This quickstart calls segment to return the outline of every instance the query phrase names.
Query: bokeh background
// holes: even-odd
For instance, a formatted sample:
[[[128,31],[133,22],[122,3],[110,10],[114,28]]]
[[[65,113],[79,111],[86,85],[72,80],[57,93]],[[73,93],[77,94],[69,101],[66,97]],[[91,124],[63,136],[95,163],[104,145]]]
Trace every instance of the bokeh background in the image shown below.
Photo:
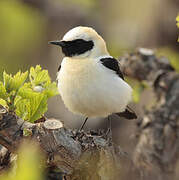
[[[152,48],[161,54],[168,57],[172,60],[177,68],[179,68],[179,48],[177,42],[178,34],[176,24],[176,17],[179,11],[179,0],[88,0],[0,0],[0,79],[4,70],[12,74],[16,72],[20,69],[24,71],[37,64],[39,64],[44,68],[48,69],[52,79],[55,80],[58,67],[63,57],[61,50],[57,47],[48,45],[48,41],[52,40],[61,39],[66,32],[73,27],[81,25],[86,26],[90,26],[97,30],[107,42],[107,46],[112,56],[118,58],[126,53],[132,52],[138,47]],[[120,121],[115,117],[112,124],[113,128],[114,141],[120,145],[122,149],[130,153],[133,149],[136,141],[132,137],[135,127],[135,122],[122,120]],[[67,110],[64,106],[60,96],[56,96],[49,101],[49,108],[46,116],[60,119],[64,121],[66,125],[72,128],[78,127],[82,123],[83,117],[74,115]],[[141,101],[130,105],[136,110],[139,115],[142,114],[142,107],[151,100],[152,94],[148,92],[144,92],[141,97]],[[98,121],[95,119],[90,119],[87,125],[87,129],[96,128],[102,128],[107,126],[107,122],[103,118]]]

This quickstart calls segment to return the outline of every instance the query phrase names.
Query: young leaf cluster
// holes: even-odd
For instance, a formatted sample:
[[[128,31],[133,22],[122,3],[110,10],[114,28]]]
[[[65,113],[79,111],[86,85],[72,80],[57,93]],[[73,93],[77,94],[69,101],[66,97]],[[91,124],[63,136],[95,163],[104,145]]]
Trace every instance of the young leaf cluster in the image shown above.
[[[20,71],[13,76],[11,74],[7,74],[4,70],[3,77],[3,82],[0,81],[0,104],[4,106],[10,110],[11,111],[15,111],[18,116],[25,120],[32,122],[42,117],[43,115],[47,110],[47,102],[49,98],[54,96],[58,94],[58,92],[57,87],[55,82],[51,82],[51,80],[47,70],[42,70],[42,69],[38,64],[35,68],[31,67],[29,73],[28,71],[24,72],[24,73]]]

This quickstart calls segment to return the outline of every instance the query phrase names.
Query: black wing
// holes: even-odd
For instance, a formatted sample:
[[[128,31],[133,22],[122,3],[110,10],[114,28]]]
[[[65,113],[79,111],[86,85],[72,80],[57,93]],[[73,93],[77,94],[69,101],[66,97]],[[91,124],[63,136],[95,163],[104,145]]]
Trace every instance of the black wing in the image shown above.
[[[125,111],[119,113],[115,113],[120,117],[123,117],[130,120],[133,119],[137,119],[137,116],[135,112],[128,106],[127,106],[125,110]]]
[[[110,69],[116,72],[117,75],[124,80],[124,77],[120,69],[118,61],[116,59],[112,58],[108,57],[110,58],[103,58],[100,60],[105,67]],[[137,117],[136,113],[130,108],[129,107],[128,105],[125,110],[125,111],[118,113],[116,113],[118,116],[123,117],[127,119],[136,119]]]
[[[59,72],[61,68],[61,63],[58,68],[58,72]]]
[[[118,61],[116,59],[108,57],[109,58],[104,58],[100,59],[100,60],[105,67],[110,69],[116,72],[117,75],[124,80],[124,77],[120,69]]]
[[[61,68],[61,63],[58,68],[57,75],[58,77],[58,72],[59,72]],[[58,80],[56,78],[56,80],[58,84]]]

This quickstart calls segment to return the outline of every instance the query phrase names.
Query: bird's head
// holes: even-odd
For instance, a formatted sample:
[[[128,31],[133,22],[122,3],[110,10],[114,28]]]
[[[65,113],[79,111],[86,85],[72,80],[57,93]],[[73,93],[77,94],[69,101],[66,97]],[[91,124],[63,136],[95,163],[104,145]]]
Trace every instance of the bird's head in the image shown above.
[[[87,57],[92,58],[96,58],[96,57],[108,55],[108,51],[107,50],[105,41],[103,39],[93,28],[79,26],[72,29],[66,33],[61,41],[51,41],[48,43],[60,46],[62,49],[62,51],[66,57],[79,58],[85,58]]]

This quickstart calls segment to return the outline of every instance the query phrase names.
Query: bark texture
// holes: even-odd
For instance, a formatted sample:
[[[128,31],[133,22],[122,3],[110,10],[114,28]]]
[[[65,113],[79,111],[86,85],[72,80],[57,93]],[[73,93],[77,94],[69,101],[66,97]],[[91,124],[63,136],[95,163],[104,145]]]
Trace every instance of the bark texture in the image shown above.
[[[107,179],[112,180],[117,179],[119,170],[118,150],[111,144],[110,140],[106,137],[104,133],[100,131],[96,132],[83,132],[78,133],[70,129],[65,128],[62,123],[58,120],[53,119],[38,123],[34,124],[26,122],[19,118],[12,112],[8,112],[5,108],[1,106],[0,109],[0,144],[7,148],[6,153],[1,153],[1,160],[2,164],[7,158],[7,156],[10,152],[14,153],[17,149],[21,141],[25,138],[23,135],[23,130],[27,130],[31,132],[31,138],[39,142],[39,144],[47,156],[47,165],[50,169],[54,168],[60,170],[60,175],[58,174],[55,175],[56,177],[61,176],[60,177],[64,176],[66,179],[79,180],[89,179],[100,180]],[[49,175],[49,180],[54,178],[50,178],[51,175]]]
[[[135,164],[140,171],[144,179],[153,179],[157,180],[164,179],[174,179],[176,172],[176,166],[178,161],[179,149],[179,75],[170,65],[168,60],[164,57],[158,58],[155,56],[153,51],[145,49],[138,49],[138,51],[132,54],[126,56],[121,59],[121,63],[124,69],[125,74],[133,78],[137,79],[141,81],[145,81],[152,87],[157,99],[157,103],[150,111],[146,111],[145,115],[139,118],[137,124],[137,134],[138,142],[135,149],[133,159]]]

